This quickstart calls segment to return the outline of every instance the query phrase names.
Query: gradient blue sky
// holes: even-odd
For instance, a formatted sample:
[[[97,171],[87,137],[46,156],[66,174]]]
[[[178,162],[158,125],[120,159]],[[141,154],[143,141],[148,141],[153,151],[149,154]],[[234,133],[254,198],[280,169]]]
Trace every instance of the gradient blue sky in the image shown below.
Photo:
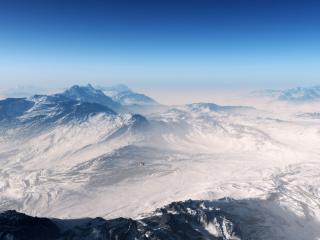
[[[237,0],[195,0],[191,1],[165,0],[134,1],[64,0],[0,0],[0,86],[30,85],[61,87],[77,83],[90,83],[104,85],[123,83],[133,87],[162,87],[167,86],[204,87],[275,87],[320,84],[320,1],[270,0],[253,1]]]

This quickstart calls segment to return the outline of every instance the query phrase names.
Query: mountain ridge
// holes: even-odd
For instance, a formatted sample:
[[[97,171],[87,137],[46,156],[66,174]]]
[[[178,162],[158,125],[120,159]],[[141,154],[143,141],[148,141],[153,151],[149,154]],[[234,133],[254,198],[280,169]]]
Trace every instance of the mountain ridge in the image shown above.
[[[319,84],[314,86],[308,87],[296,87],[279,90],[268,89],[251,92],[251,95],[260,97],[260,96],[264,97],[268,97],[273,99],[276,100],[290,102],[305,102],[316,101],[320,100],[320,88]]]

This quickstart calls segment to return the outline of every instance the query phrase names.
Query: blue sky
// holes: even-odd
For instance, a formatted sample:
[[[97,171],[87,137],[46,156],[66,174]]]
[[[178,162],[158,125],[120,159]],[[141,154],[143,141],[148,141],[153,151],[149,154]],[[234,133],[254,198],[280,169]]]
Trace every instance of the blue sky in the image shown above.
[[[123,83],[133,86],[160,87],[167,86],[178,87],[182,85],[186,87],[275,87],[319,84],[320,68],[320,1],[250,0],[191,1],[165,0],[134,1],[62,0],[0,0],[0,82],[1,86],[28,85],[35,85],[59,87],[73,84],[90,82],[94,84],[104,85]]]

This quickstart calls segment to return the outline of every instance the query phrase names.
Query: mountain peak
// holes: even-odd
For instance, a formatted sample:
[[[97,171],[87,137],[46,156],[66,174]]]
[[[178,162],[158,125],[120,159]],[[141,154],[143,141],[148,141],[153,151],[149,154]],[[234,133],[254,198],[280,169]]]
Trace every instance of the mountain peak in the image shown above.
[[[65,91],[65,92],[63,93],[71,95],[70,94],[74,95],[79,94],[87,94],[89,93],[94,94],[98,94],[100,95],[104,93],[101,90],[97,89],[94,88],[91,84],[87,84],[86,86],[73,85],[73,86],[66,90]]]
[[[87,85],[87,88],[94,89],[94,88],[89,82]]]
[[[118,111],[121,107],[122,106],[111,99],[111,98],[107,96],[100,90],[95,88],[90,84],[89,84],[85,86],[83,86],[75,85],[64,91],[61,95],[62,95],[70,99],[75,100],[82,102],[95,103],[105,106],[115,111]]]
[[[120,92],[124,92],[131,91],[131,89],[125,85],[123,84],[116,84],[118,85],[114,85],[109,88],[111,89],[120,93]]]
[[[293,101],[305,101],[316,100],[320,98],[320,87],[318,86],[314,86],[312,87],[298,87],[287,89],[282,91],[281,95],[279,97],[280,100]]]
[[[133,91],[125,85],[121,84],[120,84],[109,87],[103,88],[102,89],[103,91],[115,101],[125,106],[142,105],[155,105],[159,104],[156,101],[149,97],[143,94],[139,93]]]
[[[101,87],[100,89],[106,93],[107,95],[112,97],[121,93],[129,92],[133,92],[132,91],[130,88],[123,84],[116,84],[118,85],[114,85],[109,87]]]

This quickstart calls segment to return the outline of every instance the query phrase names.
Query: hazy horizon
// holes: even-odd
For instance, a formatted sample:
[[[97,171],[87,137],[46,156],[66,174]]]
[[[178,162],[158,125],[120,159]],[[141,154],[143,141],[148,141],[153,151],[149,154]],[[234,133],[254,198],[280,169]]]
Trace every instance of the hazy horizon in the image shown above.
[[[77,1],[76,5],[69,1],[20,1],[0,1],[0,87],[12,87],[29,84],[42,87],[57,88],[65,87],[75,84],[83,84],[112,85],[118,83],[123,83],[133,88],[185,88],[259,88],[280,88],[284,86],[315,85],[319,83],[320,67],[320,35],[318,29],[320,18],[318,12],[320,5],[319,1],[206,1],[146,1],[94,1],[94,4],[87,1]]]

